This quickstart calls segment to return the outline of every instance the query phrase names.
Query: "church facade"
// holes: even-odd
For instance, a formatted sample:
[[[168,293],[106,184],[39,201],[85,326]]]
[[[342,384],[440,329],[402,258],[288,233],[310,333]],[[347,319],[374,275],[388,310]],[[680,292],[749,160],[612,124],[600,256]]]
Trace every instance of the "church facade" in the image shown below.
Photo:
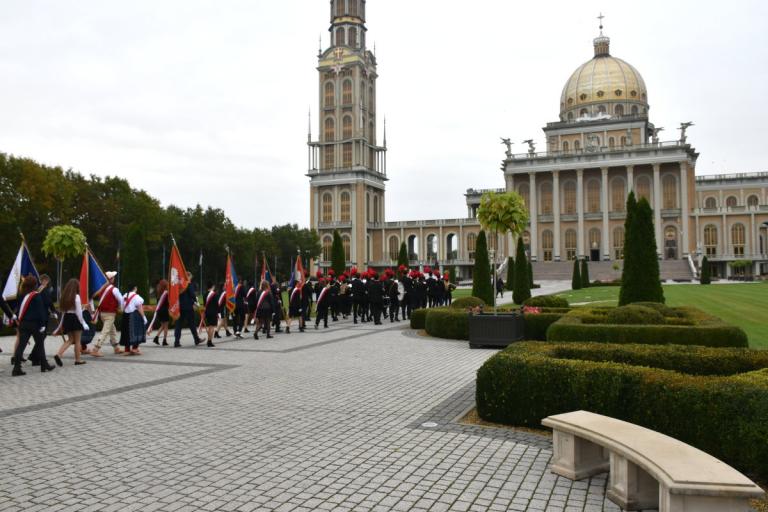
[[[683,123],[678,141],[661,141],[662,130],[650,122],[649,94],[641,74],[628,63],[610,54],[610,39],[601,34],[594,42],[594,57],[573,72],[561,93],[559,119],[545,126],[546,152],[537,152],[531,140],[528,153],[513,155],[510,142],[502,165],[505,190],[520,193],[531,213],[531,222],[523,237],[538,278],[578,257],[597,262],[623,260],[625,207],[628,192],[647,198],[654,210],[657,248],[661,262],[688,262],[691,276],[705,254],[712,263],[715,275],[728,276],[737,273],[768,273],[768,173],[696,177],[697,152],[686,138],[690,123]],[[481,191],[471,189],[466,192],[467,218],[386,222],[387,145],[385,124],[381,145],[377,141],[378,120],[376,85],[378,79],[376,57],[366,46],[366,0],[331,0],[331,46],[319,54],[319,138],[314,142],[309,134],[310,222],[320,235],[323,250],[319,266],[329,266],[333,231],[341,233],[349,266],[384,268],[396,263],[401,242],[406,242],[412,266],[436,265],[457,267],[460,278],[470,278],[477,235],[481,229],[476,217]],[[514,241],[508,235],[488,238],[492,256],[501,263],[514,251]],[[731,264],[738,260],[752,261],[751,268]]]

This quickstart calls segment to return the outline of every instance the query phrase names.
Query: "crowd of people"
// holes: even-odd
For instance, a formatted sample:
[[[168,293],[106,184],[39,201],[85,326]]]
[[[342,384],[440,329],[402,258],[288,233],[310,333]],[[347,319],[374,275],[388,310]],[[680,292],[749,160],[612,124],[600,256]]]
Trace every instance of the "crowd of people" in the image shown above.
[[[285,287],[267,280],[258,283],[240,282],[233,290],[234,297],[228,297],[224,284],[208,283],[201,303],[191,274],[186,275],[190,285],[178,296],[178,312],[174,327],[174,347],[180,347],[183,329],[189,329],[195,346],[202,344],[201,332],[206,334],[206,347],[215,348],[214,340],[226,336],[241,339],[253,329],[253,338],[258,340],[260,334],[273,339],[273,332],[290,334],[295,324],[301,333],[311,324],[314,311],[314,329],[328,328],[329,323],[352,318],[354,324],[369,322],[379,326],[388,319],[392,323],[408,320],[413,310],[450,304],[455,287],[447,275],[426,267],[423,272],[402,267],[395,271],[388,269],[380,274],[372,268],[362,272],[355,268],[338,276],[332,269],[326,274],[319,270],[313,280],[308,276]],[[24,376],[25,351],[31,339],[35,342],[28,361],[47,373],[63,365],[62,357],[73,346],[75,365],[84,365],[83,355],[97,358],[104,357],[102,348],[107,341],[117,355],[141,356],[141,346],[153,335],[152,344],[169,347],[168,337],[171,318],[168,280],[160,280],[155,288],[156,306],[148,306],[135,285],[128,285],[123,294],[115,284],[117,272],[106,272],[107,282],[84,303],[80,294],[80,282],[76,279],[69,280],[62,289],[57,311],[48,275],[24,277],[20,287],[16,307],[12,308],[0,296],[0,308],[8,321],[16,327],[17,335],[12,360],[12,376]],[[63,337],[62,344],[53,358],[56,366],[49,363],[45,350],[45,339],[49,334]],[[103,325],[97,336],[94,326],[99,320]],[[119,330],[117,320],[122,312]],[[195,320],[199,310],[200,321]]]

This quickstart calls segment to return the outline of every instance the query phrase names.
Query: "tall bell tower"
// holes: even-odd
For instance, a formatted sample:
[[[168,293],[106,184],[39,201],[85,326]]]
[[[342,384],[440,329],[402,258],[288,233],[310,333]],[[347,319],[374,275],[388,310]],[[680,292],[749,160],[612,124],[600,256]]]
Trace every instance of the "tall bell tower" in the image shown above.
[[[376,81],[378,77],[375,55],[366,48],[366,0],[331,0],[330,47],[318,54],[319,92],[319,136],[313,141],[310,127],[308,138],[308,176],[310,180],[310,224],[320,235],[323,254],[319,262],[321,266],[329,266],[333,230],[338,230],[345,246],[348,264],[363,266],[374,258],[370,231],[384,222],[384,206],[386,174],[386,127],[382,146],[377,145]]]

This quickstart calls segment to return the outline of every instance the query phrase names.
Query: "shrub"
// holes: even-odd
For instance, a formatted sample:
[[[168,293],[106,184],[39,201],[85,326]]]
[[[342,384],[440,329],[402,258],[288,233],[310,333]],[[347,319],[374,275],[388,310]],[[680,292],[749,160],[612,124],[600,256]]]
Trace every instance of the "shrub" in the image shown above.
[[[607,323],[621,325],[661,325],[665,323],[663,315],[654,309],[638,305],[629,305],[616,308],[609,312],[607,319]]]
[[[518,237],[515,261],[515,269],[514,284],[513,299],[515,304],[523,304],[525,300],[531,297],[531,288],[530,283],[532,276],[529,275],[529,266],[522,237]]]
[[[481,307],[487,304],[481,299],[477,297],[463,297],[453,301],[449,307],[453,309],[458,309],[465,310],[470,308]]]
[[[547,331],[549,327],[563,317],[565,313],[561,312],[554,312],[552,313],[546,312],[539,314],[528,314],[524,315],[524,327],[525,339],[529,340],[546,341],[547,337]]]
[[[580,273],[579,263],[576,258],[573,265],[572,280],[572,290],[578,290],[582,288],[582,281]]]
[[[342,239],[338,231],[334,229],[333,235],[332,250],[331,254],[332,258],[331,263],[331,267],[335,272],[337,276],[341,276],[344,272],[346,268],[346,257]]]
[[[698,345],[714,347],[748,347],[748,339],[746,334],[741,328],[727,324],[718,318],[706,314],[698,309],[688,308],[673,308],[679,316],[680,321],[675,321],[671,324],[655,325],[620,325],[608,323],[608,316],[614,308],[578,308],[573,310],[551,326],[547,332],[547,341],[587,342],[662,345],[667,344],[690,345]],[[673,325],[686,320],[690,325]]]
[[[625,223],[625,230],[626,236],[624,249],[625,257],[619,301],[620,306],[642,301],[665,302],[661,281],[652,209],[645,197],[636,202],[634,193],[630,192],[627,203],[627,217]]]
[[[569,303],[566,298],[555,295],[543,295],[545,296],[532,297],[524,302],[524,306],[535,307],[562,308],[569,308]]]
[[[700,284],[707,285],[711,284],[711,267],[708,259],[705,255],[701,264],[700,280]]]
[[[685,314],[680,310],[673,308],[661,303],[647,302],[637,302],[630,305],[635,306],[640,306],[653,309],[658,312],[665,317],[680,317]]]
[[[581,263],[581,270],[580,274],[581,280],[581,288],[588,288],[590,285],[588,259],[584,258]]]
[[[427,309],[418,309],[411,312],[410,323],[411,329],[420,330],[425,329]]]
[[[481,230],[476,241],[476,250],[473,277],[473,286],[472,295],[480,298],[487,304],[493,304],[495,293],[495,281],[491,283],[491,273],[485,231]]]
[[[434,308],[427,311],[425,326],[426,332],[431,336],[448,339],[465,340],[469,340],[469,313],[465,311],[461,311],[453,309]]]
[[[508,291],[514,291],[514,281],[515,265],[514,258],[510,256],[507,261],[507,281],[504,288]]]
[[[707,452],[742,471],[768,478],[768,376],[768,352],[738,349],[715,349],[685,346],[654,347],[641,345],[569,344],[531,343],[516,344],[490,358],[477,373],[476,398],[479,416],[488,421],[538,428],[544,417],[577,410],[587,410],[633,423],[673,437]]]

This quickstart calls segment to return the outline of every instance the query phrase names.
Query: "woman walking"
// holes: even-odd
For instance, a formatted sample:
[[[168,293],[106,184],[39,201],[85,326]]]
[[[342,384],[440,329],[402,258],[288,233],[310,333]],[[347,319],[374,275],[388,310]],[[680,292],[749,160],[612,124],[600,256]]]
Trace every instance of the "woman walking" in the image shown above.
[[[121,343],[125,348],[125,356],[131,356],[142,355],[138,345],[146,343],[146,328],[147,320],[143,309],[144,300],[137,292],[137,286],[131,285],[124,299],[124,310],[121,334]]]
[[[272,339],[271,330],[272,319],[275,308],[272,291],[269,283],[266,280],[261,283],[260,292],[255,311],[255,315],[258,321],[254,334],[254,339],[258,340],[259,339],[258,335],[260,328],[263,328],[267,336],[267,339]]]
[[[228,328],[228,321],[229,311],[227,305],[227,294],[224,283],[219,284],[219,289],[221,292],[218,300],[219,316],[219,321],[214,336],[216,339],[221,337],[219,333],[222,327],[224,328],[226,337],[231,337],[232,335]]]
[[[219,307],[216,295],[216,287],[210,281],[208,284],[208,290],[203,313],[204,321],[208,338],[207,341],[207,347],[214,348],[213,339],[219,320]]]
[[[158,282],[156,289],[156,296],[158,300],[152,322],[147,332],[148,335],[151,334],[157,324],[158,333],[153,339],[153,344],[160,345],[159,338],[161,333],[163,336],[162,346],[168,346],[167,338],[170,318],[169,311],[168,291],[169,285],[167,280],[163,279]]]
[[[54,357],[55,362],[60,367],[64,366],[61,358],[70,346],[74,345],[75,359],[75,365],[81,365],[86,363],[81,358],[82,349],[81,342],[82,333],[90,329],[83,315],[83,309],[81,299],[79,294],[80,284],[77,279],[70,279],[62,290],[60,305],[60,309],[64,314],[61,325],[57,330],[63,333],[65,339],[57,353]]]
[[[46,327],[48,319],[48,309],[47,304],[42,295],[36,291],[38,284],[37,278],[29,276],[23,279],[21,287],[19,308],[17,313],[19,328],[19,343],[16,345],[12,376],[22,376],[26,374],[21,368],[23,355],[30,338],[34,338],[33,359],[39,362],[42,372],[52,371],[56,368],[49,364],[46,358],[44,344],[46,333]]]

